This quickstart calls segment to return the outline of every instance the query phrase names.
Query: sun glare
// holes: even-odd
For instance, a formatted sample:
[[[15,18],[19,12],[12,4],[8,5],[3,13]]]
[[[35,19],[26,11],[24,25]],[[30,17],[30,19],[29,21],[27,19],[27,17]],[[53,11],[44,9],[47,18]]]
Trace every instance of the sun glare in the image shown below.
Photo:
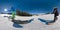
[[[4,9],[4,11],[7,11],[7,9]]]

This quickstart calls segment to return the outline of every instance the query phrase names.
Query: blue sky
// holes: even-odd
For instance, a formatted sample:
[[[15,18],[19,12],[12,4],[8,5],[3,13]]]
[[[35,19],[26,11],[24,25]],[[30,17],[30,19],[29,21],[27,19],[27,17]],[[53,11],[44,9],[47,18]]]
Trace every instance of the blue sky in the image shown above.
[[[25,11],[33,14],[42,13],[52,12],[53,11],[53,7],[57,7],[60,12],[60,0],[0,0],[0,11],[3,11],[6,7],[6,9],[10,10],[12,6],[15,8],[17,8],[21,10],[21,11]]]

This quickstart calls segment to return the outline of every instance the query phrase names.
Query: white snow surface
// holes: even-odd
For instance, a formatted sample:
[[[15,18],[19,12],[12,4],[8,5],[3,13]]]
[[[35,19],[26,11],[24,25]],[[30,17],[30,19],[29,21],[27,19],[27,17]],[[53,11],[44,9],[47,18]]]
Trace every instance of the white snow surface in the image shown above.
[[[60,30],[60,15],[58,16],[58,20],[54,23],[50,25],[46,25],[46,24],[38,20],[38,18],[39,18],[47,20],[53,20],[54,19],[54,15],[52,14],[48,14],[35,16],[26,17],[22,16],[24,17],[20,16],[16,16],[16,18],[15,19],[24,21],[25,20],[29,20],[33,18],[35,19],[30,23],[26,24],[19,24],[24,27],[23,28],[19,28],[13,27],[13,24],[15,23],[11,22],[12,21],[7,18],[8,17],[3,17],[1,13],[0,16],[0,30]]]

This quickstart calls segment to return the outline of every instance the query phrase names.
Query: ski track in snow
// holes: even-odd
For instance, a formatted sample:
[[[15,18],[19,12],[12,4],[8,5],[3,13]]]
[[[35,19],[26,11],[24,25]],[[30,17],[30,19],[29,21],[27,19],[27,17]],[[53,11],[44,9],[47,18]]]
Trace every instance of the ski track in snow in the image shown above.
[[[38,20],[38,18],[44,19],[47,20],[53,20],[54,16],[53,14],[49,14],[45,15],[41,15],[29,17],[24,17],[18,16],[17,15],[15,19],[24,21],[25,20],[29,20],[33,18],[35,19],[31,22],[27,24],[18,24],[24,27],[20,28],[18,28],[13,26],[13,25],[15,23],[11,22],[11,20],[10,20],[6,17],[0,16],[0,30],[60,30],[60,16],[58,16],[58,20],[54,23],[50,25],[46,25],[46,24]],[[1,13],[0,15],[2,15]]]

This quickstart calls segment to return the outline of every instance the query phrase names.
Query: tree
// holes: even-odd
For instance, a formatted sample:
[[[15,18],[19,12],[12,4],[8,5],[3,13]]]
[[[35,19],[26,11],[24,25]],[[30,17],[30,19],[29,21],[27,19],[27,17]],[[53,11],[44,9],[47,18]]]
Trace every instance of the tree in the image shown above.
[[[16,11],[16,15],[23,16],[31,16],[33,15],[26,12],[23,12],[18,9]]]

